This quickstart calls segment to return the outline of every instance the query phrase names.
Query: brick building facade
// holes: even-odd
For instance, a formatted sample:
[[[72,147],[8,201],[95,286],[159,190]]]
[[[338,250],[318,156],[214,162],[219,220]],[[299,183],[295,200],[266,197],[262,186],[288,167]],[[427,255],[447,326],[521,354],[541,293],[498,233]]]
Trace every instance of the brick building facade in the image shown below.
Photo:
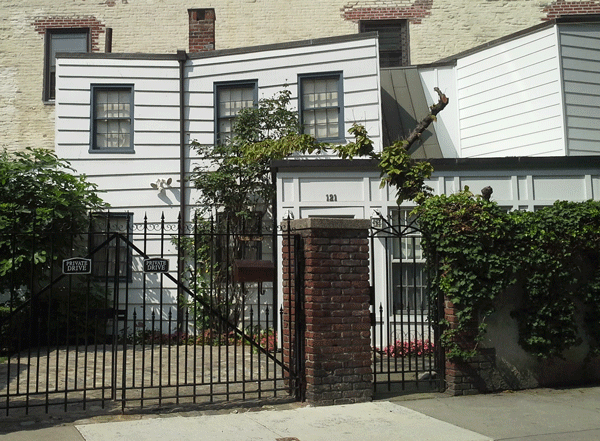
[[[349,34],[365,30],[372,30],[381,24],[404,26],[398,31],[392,28],[390,36],[399,35],[402,55],[392,54],[392,63],[398,59],[403,65],[428,63],[564,14],[600,13],[600,1],[559,0],[551,1],[513,0],[494,1],[456,0],[447,1],[425,0],[356,0],[310,1],[230,0],[224,1],[208,0],[199,5],[178,0],[108,0],[97,2],[78,0],[67,3],[44,0],[1,0],[0,29],[0,147],[12,150],[23,149],[30,146],[54,148],[54,108],[48,88],[51,80],[48,64],[48,34],[60,34],[68,30],[87,31],[87,51],[98,52],[108,51],[124,53],[173,53],[180,48],[190,52],[250,46]]]

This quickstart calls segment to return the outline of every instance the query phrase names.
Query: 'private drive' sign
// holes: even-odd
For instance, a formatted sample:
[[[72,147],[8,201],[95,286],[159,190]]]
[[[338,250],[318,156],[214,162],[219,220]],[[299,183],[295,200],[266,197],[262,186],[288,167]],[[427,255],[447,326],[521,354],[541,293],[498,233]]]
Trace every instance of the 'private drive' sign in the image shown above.
[[[143,262],[144,266],[144,273],[165,273],[169,271],[169,262],[167,259],[159,258],[153,258],[149,259],[145,259]]]
[[[67,275],[76,274],[91,274],[91,259],[84,258],[78,257],[63,260],[62,265],[62,270],[63,274]]]

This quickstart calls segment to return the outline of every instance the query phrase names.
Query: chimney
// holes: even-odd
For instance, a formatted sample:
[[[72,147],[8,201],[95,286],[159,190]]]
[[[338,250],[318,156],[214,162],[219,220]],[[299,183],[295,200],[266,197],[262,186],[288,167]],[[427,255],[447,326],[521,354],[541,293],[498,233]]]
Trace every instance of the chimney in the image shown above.
[[[215,50],[215,10],[211,8],[212,9],[189,9],[189,53],[209,51]]]

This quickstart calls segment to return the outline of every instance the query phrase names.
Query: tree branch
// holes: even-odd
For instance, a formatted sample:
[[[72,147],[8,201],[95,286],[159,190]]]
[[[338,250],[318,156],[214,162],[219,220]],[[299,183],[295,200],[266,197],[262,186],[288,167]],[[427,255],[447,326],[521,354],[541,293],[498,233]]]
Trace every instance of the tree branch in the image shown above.
[[[438,103],[430,107],[430,113],[420,122],[417,125],[405,141],[407,143],[405,146],[406,150],[410,153],[411,146],[419,139],[421,135],[428,127],[432,122],[436,120],[436,115],[444,109],[450,100],[442,93],[438,87],[433,88],[437,93],[439,95],[439,99]]]

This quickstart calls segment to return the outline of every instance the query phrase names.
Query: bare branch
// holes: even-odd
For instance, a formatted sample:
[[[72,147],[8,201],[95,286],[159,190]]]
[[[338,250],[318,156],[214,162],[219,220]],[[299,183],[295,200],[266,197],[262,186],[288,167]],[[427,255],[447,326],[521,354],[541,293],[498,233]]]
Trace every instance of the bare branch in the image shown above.
[[[439,99],[438,103],[430,107],[430,113],[420,122],[419,122],[415,128],[407,138],[405,147],[408,152],[410,152],[411,146],[419,139],[421,135],[428,127],[432,122],[436,120],[436,115],[444,109],[450,100],[442,93],[438,87],[433,88],[437,93],[439,95]]]

